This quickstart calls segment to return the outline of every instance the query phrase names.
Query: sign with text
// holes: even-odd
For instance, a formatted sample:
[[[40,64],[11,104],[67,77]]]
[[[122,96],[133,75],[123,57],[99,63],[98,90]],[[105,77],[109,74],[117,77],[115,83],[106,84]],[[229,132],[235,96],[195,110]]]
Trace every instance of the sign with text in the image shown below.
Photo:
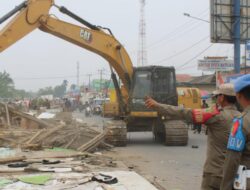
[[[201,60],[198,60],[198,70],[207,71],[223,71],[232,70],[234,68],[234,64],[233,60],[219,59],[205,59]]]

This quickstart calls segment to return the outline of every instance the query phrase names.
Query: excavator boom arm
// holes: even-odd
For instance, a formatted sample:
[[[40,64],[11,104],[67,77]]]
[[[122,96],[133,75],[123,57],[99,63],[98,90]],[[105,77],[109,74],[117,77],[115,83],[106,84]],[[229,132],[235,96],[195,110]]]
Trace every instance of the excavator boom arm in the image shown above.
[[[98,28],[87,28],[86,26],[82,27],[62,21],[49,15],[49,11],[54,2],[53,0],[30,0],[25,2],[25,6],[20,11],[0,32],[0,52],[1,52],[37,28],[45,32],[49,33],[69,42],[79,46],[83,48],[93,52],[101,56],[108,61],[111,66],[116,72],[118,74],[124,85],[126,90],[126,94],[128,94],[132,77],[133,71],[133,66],[131,61],[126,51],[122,45],[111,35],[104,32]]]
[[[53,4],[53,0],[39,0],[35,1],[29,0],[31,1],[26,1],[19,6],[19,9],[12,11],[5,16],[1,20],[5,21],[8,17],[12,16],[11,12],[17,12],[18,10],[20,11],[0,32],[0,52],[1,52],[6,49],[13,44],[40,26],[40,22],[39,21],[41,17],[48,14],[49,10]]]
[[[81,47],[97,54],[101,56],[108,61],[108,62],[115,70],[119,76],[126,88],[129,89],[129,83],[132,77],[133,69],[132,64],[128,55],[126,51],[116,39],[112,36],[105,33],[101,31],[89,29],[85,27],[80,27],[76,25],[65,22],[49,16],[43,20],[39,28],[43,31],[63,39]]]

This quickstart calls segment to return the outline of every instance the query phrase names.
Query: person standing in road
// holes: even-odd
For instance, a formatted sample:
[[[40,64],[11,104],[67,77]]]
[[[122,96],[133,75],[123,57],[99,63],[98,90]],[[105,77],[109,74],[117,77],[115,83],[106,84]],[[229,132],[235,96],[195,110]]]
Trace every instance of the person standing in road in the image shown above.
[[[146,98],[145,103],[146,107],[155,109],[168,120],[176,120],[174,119],[185,120],[191,122],[195,124],[204,124],[208,127],[207,150],[207,154],[206,159],[203,170],[203,174],[201,188],[203,190],[219,190],[222,177],[222,167],[225,160],[226,147],[228,139],[229,133],[232,123],[234,117],[240,115],[235,106],[236,100],[234,90],[232,84],[222,84],[218,90],[213,93],[216,97],[217,104],[219,104],[222,108],[218,111],[217,107],[213,107],[205,109],[187,109],[169,105],[161,104],[149,97]]]
[[[232,127],[227,146],[228,152],[227,150],[226,158],[223,169],[223,179],[221,185],[221,190],[232,190],[233,188],[234,179],[236,175],[239,165],[244,165],[249,171],[250,167],[250,74],[242,76],[235,81],[235,89],[237,100],[241,106],[244,110],[240,117],[235,118]],[[247,190],[250,190],[250,177],[247,180]]]
[[[204,98],[202,101],[202,106],[200,106],[204,109],[208,108],[209,106]],[[205,129],[205,134],[207,135],[208,132],[207,129],[206,125],[203,125],[203,129],[204,127]],[[202,125],[200,125],[200,129],[202,126]],[[201,129],[200,130],[201,132]]]
[[[206,100],[202,100],[202,108],[208,108],[209,107],[207,103],[206,104]]]

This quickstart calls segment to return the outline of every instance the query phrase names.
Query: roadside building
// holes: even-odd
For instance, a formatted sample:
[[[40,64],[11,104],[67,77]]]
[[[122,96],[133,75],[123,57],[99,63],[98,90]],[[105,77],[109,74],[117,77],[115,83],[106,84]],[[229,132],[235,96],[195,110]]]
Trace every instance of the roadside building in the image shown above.
[[[182,87],[183,86],[197,88],[201,90],[203,90],[207,91],[211,93],[216,89],[216,75],[214,74],[210,75],[194,76],[189,79],[191,80],[185,81],[178,80],[178,76],[177,79],[177,85]]]

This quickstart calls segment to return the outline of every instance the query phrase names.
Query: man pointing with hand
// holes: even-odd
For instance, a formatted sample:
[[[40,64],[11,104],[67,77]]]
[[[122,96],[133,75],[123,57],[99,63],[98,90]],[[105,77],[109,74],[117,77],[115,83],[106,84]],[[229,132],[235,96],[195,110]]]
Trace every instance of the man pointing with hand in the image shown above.
[[[218,109],[215,107],[204,109],[188,109],[159,103],[148,96],[145,100],[145,104],[147,108],[151,108],[157,110],[159,114],[164,116],[168,120],[185,120],[190,123],[199,124],[204,124],[208,127],[207,148],[207,157],[204,165],[201,189],[204,190],[219,190],[222,178],[222,167],[225,159],[226,147],[228,139],[229,133],[232,123],[234,117],[240,115],[235,106],[236,100],[234,90],[232,84],[222,84],[218,90],[214,92],[217,104],[222,108]]]

